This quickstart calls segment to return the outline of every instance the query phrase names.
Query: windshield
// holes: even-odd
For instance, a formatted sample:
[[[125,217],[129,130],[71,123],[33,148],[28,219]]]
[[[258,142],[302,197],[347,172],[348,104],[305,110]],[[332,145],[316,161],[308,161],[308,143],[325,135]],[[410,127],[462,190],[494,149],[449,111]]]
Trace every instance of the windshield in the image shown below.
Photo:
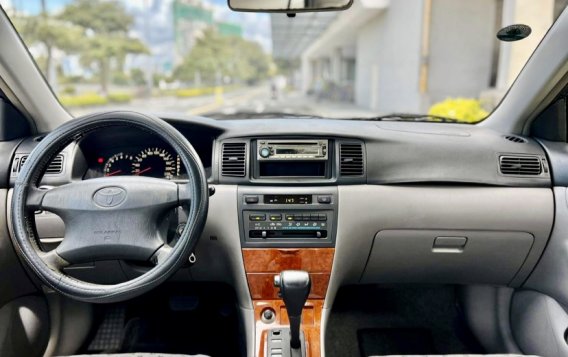
[[[219,118],[269,118],[283,116],[311,116],[331,118],[368,118],[395,113],[456,119],[461,122],[474,123],[483,120],[498,104],[546,32],[566,6],[567,0],[511,1],[505,0],[401,0],[390,1],[356,0],[349,10],[337,12],[303,13],[291,18],[285,14],[239,13],[231,11],[224,0],[0,0],[1,5],[12,21],[60,102],[75,116],[118,107],[160,113],[170,112]],[[496,35],[501,28],[515,23],[530,26],[530,35],[522,40],[511,42],[499,41]]]

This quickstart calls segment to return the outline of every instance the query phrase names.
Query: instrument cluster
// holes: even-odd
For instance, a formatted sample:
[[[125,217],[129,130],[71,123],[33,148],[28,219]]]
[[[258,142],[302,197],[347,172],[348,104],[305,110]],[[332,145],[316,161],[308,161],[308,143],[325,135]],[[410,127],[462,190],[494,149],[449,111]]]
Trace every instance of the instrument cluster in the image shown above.
[[[142,148],[133,148],[129,147],[122,150],[118,150],[107,153],[102,153],[95,158],[95,162],[89,163],[89,170],[84,178],[91,178],[105,176],[120,176],[125,175],[161,178],[172,180],[182,178],[183,175],[181,161],[178,155],[173,153],[168,149],[158,146],[151,146]]]

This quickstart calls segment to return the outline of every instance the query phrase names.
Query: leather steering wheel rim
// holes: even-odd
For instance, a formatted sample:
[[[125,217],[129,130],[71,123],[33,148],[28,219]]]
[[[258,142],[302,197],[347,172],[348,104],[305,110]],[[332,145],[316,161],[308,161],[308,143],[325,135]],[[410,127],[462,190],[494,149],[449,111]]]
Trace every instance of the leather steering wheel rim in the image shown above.
[[[50,288],[74,299],[87,302],[106,303],[122,301],[141,295],[162,283],[184,264],[195,247],[205,224],[208,207],[208,187],[203,166],[193,147],[183,135],[169,124],[155,116],[128,111],[114,111],[85,116],[65,123],[46,136],[31,153],[16,180],[12,197],[11,216],[14,239],[17,248],[32,271]],[[187,171],[189,183],[178,184],[162,179],[135,177],[99,178],[75,182],[47,191],[40,190],[38,186],[45,170],[53,158],[70,143],[93,131],[110,126],[134,127],[157,135],[176,151]],[[87,220],[85,206],[95,222],[84,221],[76,230],[75,245],[88,241],[96,246],[95,250],[107,255],[113,248],[121,258],[126,252],[118,252],[127,239],[132,249],[123,249],[129,254],[145,257],[153,248],[152,258],[157,264],[144,274],[129,281],[112,285],[93,284],[75,279],[65,274],[61,268],[69,264],[57,251],[46,253],[40,250],[34,225],[34,209],[46,209],[44,205],[61,208],[61,213],[65,204],[69,205],[66,225],[66,236],[60,246],[66,241],[68,232],[67,224]],[[155,227],[143,220],[159,217],[160,210],[169,209],[180,206],[188,210],[187,224],[173,247],[158,244],[155,236],[145,241],[136,230],[140,226]],[[115,235],[109,233],[102,242],[98,231],[93,230],[98,223],[104,227],[110,226],[115,227]],[[78,257],[83,253],[89,251],[86,246],[74,250],[74,245],[68,244],[69,257]],[[118,196],[112,207],[100,200],[101,193],[109,193]],[[154,209],[150,199],[160,202]],[[120,214],[132,216],[120,220]],[[110,237],[108,244],[103,241]],[[139,250],[136,244],[143,245]]]

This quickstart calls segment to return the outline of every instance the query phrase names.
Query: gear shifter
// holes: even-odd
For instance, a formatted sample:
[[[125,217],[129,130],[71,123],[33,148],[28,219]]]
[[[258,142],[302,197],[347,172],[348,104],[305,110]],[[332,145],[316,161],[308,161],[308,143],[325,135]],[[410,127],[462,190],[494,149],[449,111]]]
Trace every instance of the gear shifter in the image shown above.
[[[280,294],[284,302],[290,321],[290,344],[292,349],[298,349],[301,347],[300,334],[300,330],[302,310],[308,298],[311,287],[311,281],[308,272],[304,271],[290,270],[283,271],[274,277],[274,285],[280,289]]]

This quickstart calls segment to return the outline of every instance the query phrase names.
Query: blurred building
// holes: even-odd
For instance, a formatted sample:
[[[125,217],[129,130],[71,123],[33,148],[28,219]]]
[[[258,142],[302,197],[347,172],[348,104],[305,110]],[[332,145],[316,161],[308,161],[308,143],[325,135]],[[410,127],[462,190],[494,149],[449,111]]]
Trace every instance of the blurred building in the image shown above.
[[[297,77],[301,79],[300,87],[302,91],[337,101],[349,101],[383,114],[404,111],[425,112],[433,103],[452,97],[481,98],[492,107],[516,77],[548,29],[565,5],[566,0],[484,0],[468,1],[444,0],[356,0],[350,10],[336,13],[321,13],[299,14],[294,19],[280,14],[272,14],[272,25],[274,56],[282,60],[300,60],[301,66]],[[533,33],[527,39],[512,43],[498,42],[496,32],[502,27],[516,22],[531,25]]]
[[[214,17],[214,9],[202,0],[173,0],[173,17],[175,40],[175,64],[181,63],[183,59],[191,50],[207,28],[212,27],[216,28],[219,33],[229,36],[235,36],[242,37],[243,31],[242,27],[238,24],[233,23],[216,21]]]

